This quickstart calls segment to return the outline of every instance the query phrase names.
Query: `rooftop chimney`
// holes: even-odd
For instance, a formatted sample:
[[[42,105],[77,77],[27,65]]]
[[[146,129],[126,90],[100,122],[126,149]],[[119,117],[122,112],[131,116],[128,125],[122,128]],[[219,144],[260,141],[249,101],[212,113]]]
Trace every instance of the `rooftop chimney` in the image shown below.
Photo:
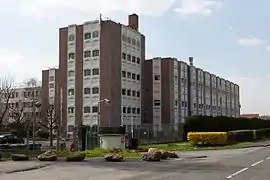
[[[139,18],[137,14],[131,14],[130,16],[129,14],[129,19],[128,24],[129,26],[136,30],[138,30],[139,26]]]
[[[193,66],[193,61],[194,57],[189,57],[189,60],[190,66]]]

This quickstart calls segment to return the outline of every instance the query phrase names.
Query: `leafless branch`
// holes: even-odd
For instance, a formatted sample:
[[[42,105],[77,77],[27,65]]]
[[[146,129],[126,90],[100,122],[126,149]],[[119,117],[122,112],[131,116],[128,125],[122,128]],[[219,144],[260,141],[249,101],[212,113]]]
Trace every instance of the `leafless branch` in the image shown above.
[[[14,79],[9,77],[5,77],[1,79],[0,80],[0,122],[1,130],[2,132],[2,127],[4,119],[6,116],[8,112],[9,108],[9,104],[10,100],[14,94],[15,85],[14,83]]]

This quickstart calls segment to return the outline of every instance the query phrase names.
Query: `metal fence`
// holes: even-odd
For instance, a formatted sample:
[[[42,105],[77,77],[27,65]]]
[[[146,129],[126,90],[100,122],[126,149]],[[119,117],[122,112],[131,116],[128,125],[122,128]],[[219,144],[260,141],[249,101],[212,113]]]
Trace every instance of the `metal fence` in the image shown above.
[[[137,138],[140,145],[141,144],[156,144],[161,143],[178,142],[183,140],[183,124],[180,124],[176,125],[164,125],[160,126],[150,125],[142,125],[135,127],[133,127],[133,131],[132,133],[132,128],[128,128],[127,131],[126,131],[129,138]]]
[[[183,135],[184,131],[183,124],[173,125],[165,125],[159,126],[151,125],[143,124],[145,125],[133,126],[126,126],[126,142],[130,142],[128,141],[132,138],[134,138],[138,139],[138,143],[141,144],[154,144],[163,143],[178,142],[183,140]],[[99,147],[99,141],[100,143],[99,137],[97,131],[97,126],[80,126],[74,129],[74,136],[73,141],[75,144],[75,148],[81,150],[89,149],[93,149]]]

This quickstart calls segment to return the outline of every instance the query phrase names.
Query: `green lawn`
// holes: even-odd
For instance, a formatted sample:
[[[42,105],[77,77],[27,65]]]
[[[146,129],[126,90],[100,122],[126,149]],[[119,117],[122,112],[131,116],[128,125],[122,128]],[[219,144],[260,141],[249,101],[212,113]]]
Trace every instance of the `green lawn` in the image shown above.
[[[100,148],[96,148],[96,149],[84,151],[86,152],[86,158],[103,157],[107,154],[112,153],[116,153],[120,154],[125,157],[123,158],[130,159],[136,159],[141,158],[142,154],[140,152],[132,151],[121,151],[109,150]],[[60,157],[64,157],[70,154],[72,154],[72,152],[68,151],[60,151],[56,154]]]
[[[213,150],[230,149],[243,148],[248,146],[252,144],[249,142],[237,143],[237,144],[222,146],[198,146],[192,145],[188,142],[183,142],[181,143],[175,143],[163,144],[147,145],[143,145],[138,147],[141,149],[156,148],[161,149],[175,151],[182,151],[207,150]]]

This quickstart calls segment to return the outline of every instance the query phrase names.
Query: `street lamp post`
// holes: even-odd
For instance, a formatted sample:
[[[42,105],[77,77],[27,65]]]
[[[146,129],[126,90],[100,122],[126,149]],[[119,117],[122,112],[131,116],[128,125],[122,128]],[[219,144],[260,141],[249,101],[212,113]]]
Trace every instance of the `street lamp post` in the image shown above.
[[[131,128],[132,138],[134,138],[134,127],[133,114],[131,112]]]
[[[33,130],[32,131],[33,135],[32,133],[33,139],[33,150],[35,150],[35,136],[36,122],[36,108],[38,108],[42,105],[41,104],[40,102],[36,102],[33,109],[34,110],[33,115],[34,119],[33,117]]]
[[[102,103],[103,102],[108,104],[109,102],[110,104],[110,99],[109,101],[106,97],[105,99],[98,101],[97,107],[98,105],[98,110],[97,125],[97,142],[98,146],[100,146],[99,135],[100,121],[100,103]]]

